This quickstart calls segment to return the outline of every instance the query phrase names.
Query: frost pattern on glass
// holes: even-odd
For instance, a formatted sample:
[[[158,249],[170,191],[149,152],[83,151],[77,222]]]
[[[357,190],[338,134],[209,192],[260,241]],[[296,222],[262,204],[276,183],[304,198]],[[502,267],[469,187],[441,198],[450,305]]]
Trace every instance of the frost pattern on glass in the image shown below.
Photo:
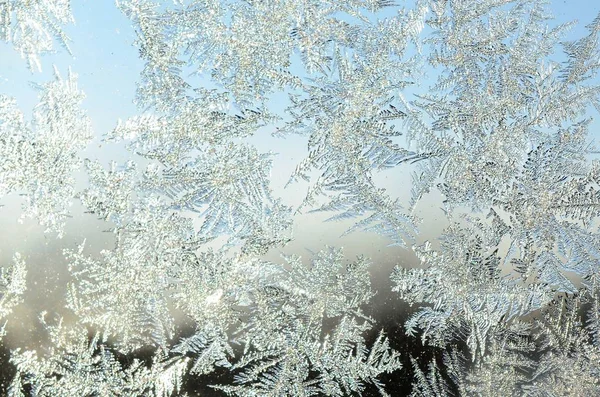
[[[444,196],[444,210],[451,225],[440,238],[441,251],[433,250],[428,243],[414,248],[422,264],[418,269],[396,268],[392,277],[397,292],[410,303],[427,303],[405,323],[407,333],[420,336],[425,343],[444,347],[449,353],[442,363],[434,362],[426,369],[416,366],[415,395],[444,395],[456,389],[460,395],[581,395],[598,392],[598,382],[588,382],[584,365],[573,363],[581,371],[582,383],[575,385],[576,374],[562,372],[560,358],[572,355],[585,362],[587,352],[594,354],[591,345],[586,353],[572,352],[571,339],[586,346],[590,337],[579,320],[556,315],[562,294],[594,304],[598,266],[598,162],[589,160],[596,153],[587,136],[591,120],[586,112],[591,105],[598,108],[599,17],[587,26],[588,35],[579,40],[562,43],[566,61],[554,62],[556,46],[569,24],[548,28],[549,16],[541,1],[474,1],[430,2],[432,15],[426,23],[437,31],[427,42],[429,66],[440,69],[440,76],[427,94],[419,94],[405,120],[419,160],[414,178],[412,209],[431,191],[437,190]],[[532,322],[540,310],[549,312],[548,323]],[[591,333],[597,329],[593,309],[587,314]],[[458,343],[468,348],[467,355],[452,346]],[[452,380],[440,375],[441,367]],[[579,284],[571,274],[581,277]]]
[[[553,297],[540,285],[523,285],[519,280],[501,277],[497,252],[497,242],[485,240],[485,232],[474,228],[462,228],[456,225],[449,228],[441,237],[441,253],[431,249],[430,243],[414,248],[424,268],[408,269],[396,268],[391,278],[395,285],[392,290],[399,292],[401,297],[409,303],[427,303],[431,305],[421,308],[405,324],[407,333],[414,335],[419,334],[424,342],[442,346],[461,340],[465,341],[473,362],[486,355],[488,340],[496,328],[502,328],[506,322],[526,315],[545,306]]]
[[[22,296],[26,289],[26,279],[27,271],[24,260],[20,253],[15,253],[13,257],[12,265],[0,268],[0,321],[4,322],[0,328],[0,340],[5,334],[5,328],[8,316],[12,311],[15,306],[22,302]]]
[[[118,0],[117,5],[138,33],[135,45],[144,64],[136,94],[141,113],[119,123],[104,139],[125,145],[136,157],[122,165],[78,157],[93,135],[73,73],[40,87],[40,99],[28,123],[11,97],[0,95],[0,196],[17,193],[24,195],[23,216],[32,217],[61,237],[68,217],[70,200],[75,197],[114,234],[114,248],[95,253],[81,235],[79,247],[63,249],[70,276],[66,294],[67,308],[78,318],[75,325],[40,317],[50,347],[41,350],[15,349],[9,358],[17,372],[8,390],[10,396],[98,395],[165,396],[182,395],[186,381],[209,379],[214,392],[243,396],[361,395],[377,388],[382,396],[398,392],[383,380],[390,372],[405,371],[413,377],[413,396],[480,395],[597,395],[600,330],[599,244],[600,168],[588,135],[592,122],[588,112],[599,105],[600,16],[590,23],[583,39],[561,42],[571,23],[549,28],[551,19],[542,0],[419,0],[406,9],[386,0],[298,1],[179,0],[169,4],[147,0]],[[308,155],[297,166],[289,181],[307,180],[309,190],[297,211],[328,211],[332,220],[356,219],[347,233],[363,228],[417,254],[418,268],[396,267],[391,276],[395,294],[414,307],[404,325],[408,338],[417,338],[438,356],[425,365],[386,337],[365,310],[372,302],[369,262],[364,256],[347,263],[340,249],[330,248],[312,254],[307,267],[298,256],[284,256],[283,263],[266,262],[261,256],[290,242],[295,213],[272,192],[270,176],[274,154],[257,150],[248,139],[265,128],[306,137]],[[3,1],[0,5],[0,32],[39,70],[38,54],[52,48],[53,35],[65,43],[61,25],[70,21],[68,1]],[[25,261],[19,255],[0,274],[0,319],[5,322],[25,291]],[[441,193],[447,228],[433,240],[416,245],[419,206],[434,192]],[[378,173],[410,169],[414,169],[409,206],[375,183]],[[82,164],[90,185],[76,192],[73,174]],[[289,96],[284,115],[272,108],[273,94]],[[148,348],[153,358],[124,360]],[[179,316],[192,328],[186,335],[177,330]]]
[[[556,395],[596,395],[599,386],[597,377],[599,346],[587,330],[583,328],[578,310],[583,302],[589,302],[591,295],[584,295],[582,299],[578,297],[562,298],[554,301],[552,307],[545,309],[541,317],[531,323],[513,322],[491,338],[490,348],[486,356],[474,366],[468,366],[464,356],[458,349],[452,349],[443,355],[443,363],[449,378],[439,377],[439,367],[435,361],[430,364],[426,375],[418,366],[412,396],[443,396],[452,390],[451,385],[462,395],[494,396],[499,395],[539,396]]]
[[[36,218],[42,226],[46,226],[46,232],[55,232],[61,237],[75,191],[73,174],[81,165],[79,154],[92,138],[91,122],[81,107],[81,103],[85,96],[77,87],[75,74],[69,72],[66,79],[62,79],[55,68],[55,80],[37,87],[40,92],[38,104],[34,108],[31,122],[25,121],[24,116],[18,109],[14,99],[0,95],[0,197],[13,193],[20,193],[25,200],[21,217]]]
[[[361,306],[369,302],[372,295],[368,272],[369,262],[363,257],[348,265],[344,265],[341,250],[331,249],[317,253],[310,267],[306,268],[297,257],[287,257],[287,269],[252,295],[247,318],[234,333],[234,341],[244,345],[244,354],[230,369],[236,373],[234,382],[240,385],[225,385],[216,387],[232,395],[246,396],[273,395],[347,395],[363,392],[365,383],[375,384],[383,396],[387,394],[377,378],[382,374],[401,368],[399,353],[391,349],[387,338],[381,333],[370,349],[365,343],[364,334],[372,328],[372,320],[361,313]],[[322,337],[324,320],[336,319],[336,325]]]
[[[139,203],[145,207],[134,209],[126,226],[117,230],[117,240],[115,249],[101,251],[101,259],[91,258],[83,254],[84,244],[77,250],[65,250],[65,255],[74,278],[68,292],[68,307],[77,313],[83,322],[101,327],[107,336],[114,336],[122,351],[134,350],[148,344],[165,347],[168,339],[172,338],[174,323],[168,307],[167,292],[177,281],[176,277],[180,263],[190,259],[194,248],[198,243],[190,220],[160,210],[160,202],[149,200]]]
[[[117,358],[116,354],[102,344],[98,334],[89,339],[86,328],[78,326],[69,327],[62,324],[62,319],[55,320],[56,324],[46,324],[45,313],[42,313],[41,321],[55,347],[50,352],[39,352],[31,350],[16,350],[10,360],[17,368],[17,373],[8,390],[8,396],[13,397],[25,396],[22,391],[23,386],[27,386],[36,396],[89,396],[93,395],[108,396],[116,395],[166,397],[174,394],[181,390],[181,383],[188,359],[167,358],[164,353],[159,351],[153,358],[149,369],[141,360],[136,359],[124,366]]]
[[[414,238],[415,219],[401,212],[400,203],[372,183],[372,171],[394,166],[413,159],[415,155],[392,141],[400,134],[392,123],[405,115],[401,90],[414,82],[418,69],[415,57],[405,54],[422,29],[426,7],[420,4],[416,11],[400,10],[394,18],[374,23],[369,22],[375,13],[394,3],[385,1],[305,2],[241,2],[235,1],[185,2],[164,11],[149,1],[120,1],[119,6],[132,20],[138,31],[142,58],[147,61],[138,90],[138,101],[159,111],[179,114],[165,125],[178,127],[185,120],[185,129],[176,135],[187,138],[170,144],[180,146],[199,138],[189,135],[190,128],[202,131],[218,122],[209,143],[221,140],[221,130],[231,125],[231,117],[223,108],[223,99],[209,100],[216,96],[193,88],[183,77],[182,69],[187,61],[202,76],[207,75],[233,99],[228,106],[240,109],[236,121],[243,124],[276,122],[278,117],[264,107],[269,94],[290,89],[294,91],[288,111],[294,120],[279,128],[279,134],[309,133],[309,157],[300,163],[291,180],[307,178],[306,172],[317,169],[321,174],[306,197],[305,205],[311,205],[314,197],[326,192],[336,195],[324,210],[347,209],[345,217],[359,217],[371,212],[373,216],[356,227],[381,232],[392,239],[395,245],[403,245]],[[156,139],[166,128],[155,125],[141,139]],[[291,67],[293,55],[300,53],[302,75]],[[349,23],[337,17],[341,12],[358,19],[360,23]],[[240,127],[230,128],[229,136],[237,136]],[[200,117],[189,114],[190,107],[198,109]],[[149,142],[137,145],[147,148]],[[137,135],[124,131],[125,135]]]
[[[0,40],[11,43],[14,47],[27,62],[30,69],[40,71],[42,70],[40,55],[52,51],[55,46],[55,41],[59,42],[66,50],[70,52],[68,45],[69,39],[63,30],[63,25],[75,23],[71,12],[71,0],[3,0],[0,4]]]

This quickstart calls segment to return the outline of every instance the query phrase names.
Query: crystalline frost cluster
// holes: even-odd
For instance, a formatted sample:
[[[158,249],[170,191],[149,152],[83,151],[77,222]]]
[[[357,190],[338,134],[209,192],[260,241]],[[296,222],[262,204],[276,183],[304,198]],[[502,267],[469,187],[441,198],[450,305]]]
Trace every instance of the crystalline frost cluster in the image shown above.
[[[444,396],[590,396],[600,394],[600,167],[591,144],[592,113],[600,108],[600,17],[590,21],[585,35],[571,42],[563,39],[572,23],[557,25],[542,0],[418,0],[399,5],[389,0],[180,0],[176,1],[118,0],[115,5],[131,22],[137,36],[135,45],[144,64],[136,93],[139,115],[116,123],[103,139],[125,145],[138,160],[108,166],[81,154],[95,136],[74,71],[55,71],[55,79],[39,86],[39,100],[31,116],[25,116],[14,98],[0,93],[0,196],[22,195],[22,216],[36,219],[51,236],[62,237],[74,200],[107,224],[114,236],[114,248],[90,253],[82,239],[78,248],[65,247],[63,255],[70,277],[64,292],[66,308],[77,321],[64,321],[59,314],[41,312],[39,322],[48,338],[44,349],[12,349],[9,361],[15,377],[4,389],[9,396],[193,396],[189,383],[207,383],[218,396],[347,396],[378,391],[381,395]],[[419,267],[396,267],[391,275],[393,294],[414,307],[408,318],[397,315],[408,337],[436,353],[425,366],[365,312],[375,294],[369,277],[378,267],[365,257],[346,258],[340,248],[326,247],[304,262],[298,256],[286,256],[278,263],[264,261],[261,255],[291,242],[296,213],[327,210],[333,220],[356,220],[348,233],[358,230],[377,233],[417,255]],[[22,56],[34,72],[45,67],[44,52],[70,50],[64,28],[74,21],[68,0],[4,0],[0,2],[0,37]],[[274,153],[259,151],[249,140],[260,128],[275,127],[279,135],[299,134],[305,138],[308,155],[298,163],[289,183],[307,181],[308,190],[300,208],[290,208],[274,191],[269,180]],[[0,320],[9,322],[27,290],[27,253],[20,252],[0,270]],[[432,241],[420,243],[418,205],[434,192],[440,195],[448,227]],[[379,173],[412,173],[411,200],[405,203],[376,182]],[[272,96],[283,93],[290,98],[283,113],[272,109]],[[182,337],[176,326],[181,316],[195,331]],[[81,190],[73,177],[82,171],[89,182]],[[204,86],[190,72],[203,76]]]

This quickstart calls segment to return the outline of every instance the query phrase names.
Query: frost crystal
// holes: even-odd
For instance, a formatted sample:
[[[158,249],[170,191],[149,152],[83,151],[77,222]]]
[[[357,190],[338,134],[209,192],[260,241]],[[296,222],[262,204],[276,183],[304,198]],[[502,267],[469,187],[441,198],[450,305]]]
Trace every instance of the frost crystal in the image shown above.
[[[55,81],[39,86],[39,102],[34,109],[31,122],[26,122],[23,115],[17,108],[14,100],[5,96],[0,96],[0,197],[13,192],[20,192],[26,199],[22,216],[37,218],[40,223],[47,227],[47,232],[56,232],[61,236],[75,190],[73,173],[79,168],[81,161],[79,154],[92,138],[91,124],[85,112],[80,108],[84,95],[76,86],[76,76],[70,72],[66,80],[61,78],[55,68]]]
[[[42,316],[42,321],[54,345],[53,349],[40,357],[36,351],[15,351],[11,361],[17,368],[17,374],[9,390],[9,397],[23,396],[20,386],[27,385],[34,395],[45,396],[67,395],[72,396],[117,396],[115,395],[166,397],[181,389],[181,380],[187,364],[187,359],[169,359],[159,353],[153,358],[150,369],[137,359],[125,366],[121,364],[114,353],[101,344],[97,334],[90,341],[86,329],[78,326],[71,328],[62,324],[61,318],[56,325],[48,325]]]
[[[244,345],[244,356],[230,368],[236,372],[235,381],[238,385],[216,387],[230,394],[243,396],[252,395],[347,395],[363,391],[365,383],[373,383],[385,395],[384,388],[377,379],[382,373],[391,372],[400,368],[399,353],[390,349],[388,339],[381,333],[370,349],[366,346],[363,334],[370,329],[372,320],[362,314],[359,307],[369,302],[372,295],[367,269],[369,263],[363,258],[347,266],[342,265],[343,257],[340,250],[331,249],[317,255],[307,270],[296,257],[286,258],[292,271],[286,271],[253,293],[246,321],[235,333],[235,339]],[[330,332],[322,328],[325,319],[340,319]],[[326,331],[325,338],[320,337]]]
[[[92,236],[76,236],[80,247],[62,245],[66,272],[65,309],[48,322],[44,311],[40,324],[46,338],[38,349],[15,346],[8,359],[14,378],[4,391],[10,396],[169,396],[201,393],[192,386],[201,384],[208,392],[240,396],[286,396],[407,395],[420,396],[599,395],[600,300],[600,166],[588,134],[593,127],[592,106],[600,111],[600,16],[591,22],[583,39],[565,40],[570,23],[554,26],[542,0],[417,0],[401,7],[389,0],[174,1],[118,0],[116,5],[131,22],[143,67],[135,97],[141,113],[115,123],[104,142],[128,148],[132,158],[123,164],[79,157],[93,137],[74,73],[39,86],[40,97],[31,119],[26,119],[11,96],[0,94],[0,197],[18,193],[24,197],[22,217],[31,217],[60,237],[66,231],[73,197],[108,230],[115,246],[96,251]],[[407,316],[387,312],[407,333],[387,336],[377,322],[382,313],[371,310],[376,292],[369,278],[376,265],[362,256],[349,263],[338,248],[327,248],[311,255],[305,264],[299,256],[283,254],[283,264],[265,260],[276,249],[286,249],[302,210],[330,212],[330,220],[355,221],[346,232],[373,232],[417,255],[417,267],[396,267],[391,276],[393,296],[412,306]],[[55,39],[67,46],[63,25],[72,21],[69,1],[0,0],[0,39],[12,43],[33,69],[42,69],[39,55],[52,49]],[[270,175],[277,156],[252,144],[267,128],[279,135],[304,136],[308,155],[297,164],[288,185],[304,180],[309,188],[295,213],[278,195]],[[0,320],[9,322],[27,298],[24,259],[18,254],[0,272]],[[425,238],[418,215],[435,195],[443,196],[443,233]],[[408,204],[377,181],[395,172],[413,172]],[[76,171],[88,177],[85,188],[75,183]],[[4,325],[0,330],[4,343],[12,336]],[[409,350],[420,344],[419,356]]]
[[[42,67],[39,55],[51,51],[54,47],[55,38],[66,50],[70,52],[68,45],[69,39],[62,29],[62,25],[75,22],[71,13],[70,0],[3,0],[0,4],[0,40],[12,43],[21,56],[27,60],[30,69],[41,71]]]
[[[19,253],[15,253],[12,265],[7,268],[0,268],[0,320],[5,319],[11,312],[14,306],[18,305],[22,300],[22,296],[26,289],[26,273],[27,273],[24,261]],[[0,335],[3,335],[4,327],[2,327],[2,331],[0,331]]]

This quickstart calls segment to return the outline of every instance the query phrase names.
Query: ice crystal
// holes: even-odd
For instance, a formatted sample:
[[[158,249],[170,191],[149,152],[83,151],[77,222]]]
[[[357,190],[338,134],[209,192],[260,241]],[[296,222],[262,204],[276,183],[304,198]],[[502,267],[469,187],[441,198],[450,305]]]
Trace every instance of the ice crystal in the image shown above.
[[[123,365],[112,351],[101,344],[98,333],[90,340],[86,329],[80,326],[70,327],[62,324],[62,319],[59,319],[56,325],[48,325],[42,316],[42,321],[54,345],[51,351],[40,354],[35,351],[15,351],[11,360],[17,366],[17,373],[9,389],[8,395],[12,397],[23,396],[22,385],[28,385],[33,395],[42,396],[54,396],[58,395],[73,396],[117,396],[115,395],[167,397],[181,390],[181,380],[187,364],[187,359],[173,358],[169,359],[159,352],[153,359],[150,368],[137,359],[127,365]]]
[[[390,349],[388,340],[381,334],[369,350],[365,344],[364,333],[372,328],[371,320],[360,312],[361,305],[368,303],[372,295],[367,269],[368,263],[363,257],[345,267],[342,263],[343,257],[340,250],[331,249],[318,254],[308,269],[301,264],[298,258],[291,257],[286,260],[293,270],[285,272],[252,295],[247,319],[235,333],[235,340],[244,344],[244,356],[230,368],[237,372],[235,382],[241,384],[233,386],[224,385],[216,387],[230,394],[243,396],[250,395],[327,395],[340,396],[363,391],[366,382],[376,385],[385,396],[384,388],[377,379],[380,374],[400,369],[399,353]],[[339,319],[332,330],[323,329],[325,319]]]
[[[551,393],[555,395],[577,395],[596,394],[600,388],[598,377],[600,354],[600,347],[593,340],[587,330],[582,327],[581,320],[578,310],[580,305],[580,299],[565,299],[558,302],[556,306],[549,309],[542,320],[539,320],[539,330],[537,336],[540,345],[538,349],[542,354],[536,366],[529,385],[525,386],[525,395],[536,396]]]
[[[75,22],[71,13],[71,0],[3,0],[0,4],[0,40],[10,42],[20,54],[22,58],[26,59],[31,70],[42,71],[41,63],[39,55],[53,50],[55,38],[70,53],[68,43],[69,39],[63,30],[63,25]]]
[[[102,251],[102,259],[94,259],[83,255],[83,245],[77,250],[66,250],[65,253],[75,280],[69,291],[69,306],[80,316],[81,320],[93,325],[100,325],[107,335],[113,335],[121,341],[123,351],[138,348],[150,343],[159,346],[165,346],[173,331],[173,321],[168,309],[166,292],[175,282],[174,276],[178,270],[177,266],[188,259],[197,241],[189,220],[159,211],[147,211],[157,204],[147,200],[145,211],[138,209],[133,212],[132,219],[119,233],[115,249]]]
[[[466,342],[473,360],[485,355],[489,336],[495,328],[501,327],[506,321],[524,316],[544,306],[551,298],[540,285],[522,285],[517,281],[501,277],[496,246],[482,239],[483,232],[452,225],[442,237],[441,252],[433,251],[429,243],[415,249],[425,268],[405,269],[396,268],[392,276],[392,281],[396,284],[392,289],[399,292],[402,298],[411,303],[428,303],[432,305],[421,308],[406,323],[407,333],[414,334],[421,330],[421,339],[442,346],[461,340]]]
[[[563,40],[570,23],[553,27],[543,0],[418,0],[403,8],[388,0],[296,1],[183,0],[167,3],[148,0],[118,0],[116,5],[131,22],[143,67],[135,98],[141,113],[116,123],[104,140],[127,147],[133,157],[123,165],[79,157],[93,136],[74,73],[39,86],[40,100],[28,122],[12,97],[0,94],[0,195],[21,194],[24,198],[22,216],[31,217],[62,237],[74,197],[112,233],[115,247],[98,252],[79,235],[79,248],[62,247],[69,273],[66,306],[75,323],[40,320],[48,337],[39,350],[16,348],[9,357],[16,374],[7,391],[9,395],[181,396],[190,382],[208,384],[215,393],[244,396],[362,395],[377,389],[381,395],[411,393],[384,379],[394,370],[411,379],[413,396],[479,395],[597,395],[600,330],[599,244],[600,168],[589,138],[592,106],[599,109],[600,16],[591,22],[583,39]],[[418,267],[396,267],[391,276],[395,296],[414,307],[408,317],[393,318],[436,355],[428,363],[403,351],[398,334],[388,339],[367,310],[375,294],[369,278],[373,265],[363,255],[348,263],[339,248],[312,253],[307,266],[299,256],[283,255],[283,264],[265,260],[263,256],[288,244],[299,211],[330,211],[330,220],[355,220],[347,233],[359,230],[376,233],[416,254]],[[26,57],[31,68],[41,69],[39,54],[52,50],[54,39],[67,43],[62,26],[71,21],[69,1],[0,1],[0,35]],[[275,153],[258,151],[250,138],[264,129],[305,137],[308,155],[298,163],[289,181],[307,181],[309,190],[296,212],[277,196],[270,182]],[[22,299],[26,284],[24,261],[19,254],[0,273],[0,319],[5,322]],[[443,195],[444,232],[420,244],[418,209],[433,192]],[[414,171],[409,205],[376,182],[379,172]],[[77,191],[74,174],[82,166],[89,185]]]
[[[18,191],[26,200],[22,217],[34,217],[50,231],[56,232],[61,236],[75,191],[73,174],[80,166],[79,152],[84,149],[92,137],[91,123],[81,105],[84,95],[77,87],[75,75],[69,71],[68,79],[62,79],[55,68],[55,81],[39,86],[40,93],[39,102],[34,109],[31,122],[26,122],[23,115],[17,108],[14,99],[0,95],[0,196]]]
[[[24,260],[19,253],[15,253],[12,265],[9,267],[0,268],[0,320],[4,319],[11,313],[12,309],[22,301],[22,296],[26,289],[26,276],[27,272]],[[4,335],[4,327],[1,328],[0,335]]]
[[[470,368],[466,363],[465,358],[459,350],[451,349],[444,355],[443,362],[447,378],[439,375],[442,371],[434,361],[429,366],[429,372],[426,376],[417,365],[417,371],[420,375],[415,379],[413,395],[447,395],[456,390],[462,395],[492,396],[501,395],[541,396],[576,395],[596,395],[599,389],[597,376],[598,370],[598,347],[585,329],[582,328],[578,311],[581,302],[579,298],[557,299],[534,324],[515,322],[492,337],[489,352],[481,361]]]

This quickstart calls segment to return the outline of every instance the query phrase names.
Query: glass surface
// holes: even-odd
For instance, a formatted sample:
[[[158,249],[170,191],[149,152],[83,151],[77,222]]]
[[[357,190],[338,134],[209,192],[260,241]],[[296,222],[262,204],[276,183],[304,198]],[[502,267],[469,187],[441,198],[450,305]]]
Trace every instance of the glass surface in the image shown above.
[[[600,171],[595,144],[599,131],[600,5],[596,1],[478,0],[263,0],[74,0],[0,0],[0,225],[0,368],[0,396],[322,396],[371,395],[600,396],[600,315],[598,275],[600,270]]]

